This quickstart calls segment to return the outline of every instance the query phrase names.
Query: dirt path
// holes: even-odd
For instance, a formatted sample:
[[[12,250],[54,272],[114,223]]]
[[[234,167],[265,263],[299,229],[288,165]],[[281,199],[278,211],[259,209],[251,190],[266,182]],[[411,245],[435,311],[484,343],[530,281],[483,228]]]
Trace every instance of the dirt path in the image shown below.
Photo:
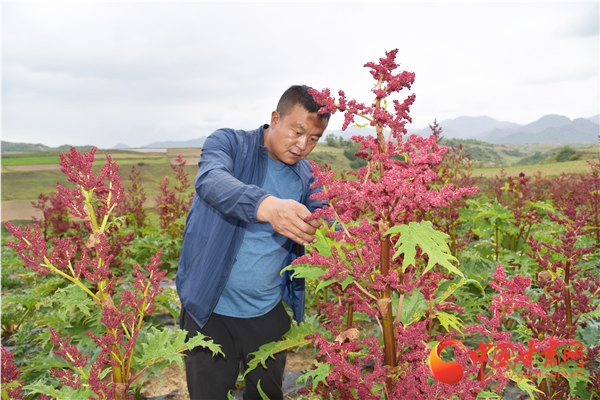
[[[9,171],[31,171],[54,170],[58,170],[60,169],[60,165],[56,164],[33,164],[29,165],[22,165],[6,166],[3,168]]]
[[[33,218],[31,217],[41,218],[42,214],[40,210],[36,209],[31,205],[31,201],[13,200],[15,201],[2,201],[1,206],[1,221],[18,220],[29,220]]]
[[[154,377],[145,382],[141,391],[142,398],[149,399],[155,399],[159,398],[163,399],[190,400],[186,384],[185,369],[183,373],[175,363],[162,370],[162,380],[158,377]],[[310,350],[302,350],[297,352],[289,352],[287,358],[286,367],[286,371],[302,371],[308,369],[314,360]]]

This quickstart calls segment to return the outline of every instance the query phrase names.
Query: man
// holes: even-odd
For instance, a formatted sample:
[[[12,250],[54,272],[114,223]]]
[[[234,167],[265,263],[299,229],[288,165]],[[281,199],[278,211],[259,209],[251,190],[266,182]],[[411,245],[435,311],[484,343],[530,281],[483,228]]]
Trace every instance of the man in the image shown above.
[[[213,133],[205,142],[195,183],[196,192],[186,224],[177,275],[177,288],[182,303],[181,326],[192,338],[198,332],[210,337],[220,346],[225,355],[215,357],[203,348],[193,349],[185,359],[188,387],[191,399],[223,400],[235,385],[241,364],[244,369],[249,360],[248,354],[254,352],[262,345],[281,338],[290,326],[290,320],[281,302],[282,298],[292,309],[297,320],[302,320],[304,305],[304,281],[280,276],[280,270],[302,253],[305,246],[316,240],[314,234],[320,223],[316,221],[305,222],[305,218],[323,204],[310,198],[317,188],[310,189],[314,181],[310,164],[304,159],[313,150],[328,124],[329,114],[318,114],[319,108],[305,86],[292,86],[284,93],[271,117],[271,123],[252,131],[221,129]],[[257,383],[271,400],[282,399],[281,388],[286,355],[283,351],[268,361],[266,370],[260,366],[246,375],[244,399],[260,399]]]

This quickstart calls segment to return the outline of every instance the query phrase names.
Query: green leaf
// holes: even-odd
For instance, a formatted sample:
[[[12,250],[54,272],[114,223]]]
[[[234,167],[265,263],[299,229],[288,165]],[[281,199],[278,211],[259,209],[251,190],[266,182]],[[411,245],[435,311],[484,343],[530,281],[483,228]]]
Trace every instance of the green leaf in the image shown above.
[[[295,265],[290,265],[282,269],[282,274],[284,271],[291,270],[295,272],[291,276],[291,278],[304,278],[318,280],[323,275],[327,272],[325,268],[317,265],[305,264],[299,264]]]
[[[261,381],[259,378],[259,380],[257,383],[257,388],[260,396],[262,400],[269,400],[269,398],[263,390],[262,391],[261,385]]]
[[[135,358],[138,363],[143,366],[153,365],[164,361],[169,364],[176,362],[181,369],[183,369],[183,364],[182,360],[183,356],[182,352],[201,346],[207,348],[212,352],[214,356],[222,353],[219,346],[210,339],[200,333],[186,341],[187,331],[179,329],[164,329],[160,330],[152,326],[143,339],[137,342],[142,344],[135,349],[140,351]]]
[[[500,399],[503,398],[496,393],[494,393],[486,391],[483,391],[477,394],[477,399]]]
[[[269,358],[273,358],[276,353],[312,343],[312,340],[306,338],[306,336],[314,333],[316,329],[316,326],[312,324],[303,323],[298,325],[292,326],[288,332],[283,337],[281,341],[275,341],[262,345],[257,351],[249,354],[253,357],[248,363],[248,367],[245,372],[244,376],[257,367],[259,364],[266,368],[266,362]]]
[[[30,391],[34,393],[38,393],[45,394],[57,399],[63,399],[67,400],[76,399],[82,399],[91,398],[95,396],[94,392],[86,386],[82,386],[78,389],[74,389],[68,386],[64,385],[58,388],[55,388],[52,386],[41,383],[35,383],[28,385],[24,386],[24,389]]]
[[[575,393],[578,389],[586,388],[590,380],[590,372],[585,369],[581,367],[567,366],[563,368],[565,371],[564,378],[568,381],[571,393]]]
[[[417,287],[409,293],[405,294],[402,307],[401,321],[405,326],[419,319],[424,315],[427,308],[427,303],[423,295]],[[393,305],[397,304],[397,298],[394,298]]]
[[[451,314],[441,311],[437,311],[436,316],[442,326],[448,331],[452,328],[461,333],[464,325],[461,319]]]
[[[89,296],[89,295],[76,285],[73,284],[65,288],[58,289],[52,299],[55,303],[60,305],[59,309],[64,313],[73,313],[78,311],[87,317],[90,317],[95,308],[93,301]]]
[[[397,225],[388,230],[387,234],[395,234],[400,233],[399,238],[395,246],[397,250],[393,257],[396,258],[404,254],[402,269],[404,272],[408,266],[416,264],[416,258],[417,246],[423,253],[428,255],[428,263],[422,272],[422,275],[426,273],[437,264],[449,271],[463,277],[463,273],[451,263],[458,261],[451,253],[446,241],[449,236],[434,229],[431,221],[424,221],[420,223],[412,222],[407,225]]]
[[[536,397],[534,393],[535,392],[542,393],[536,386],[532,384],[530,380],[526,379],[516,379],[518,380],[510,379],[516,382],[518,388],[528,393],[528,394],[531,399],[535,399]]]
[[[353,275],[347,274],[343,281],[339,281],[333,278],[324,280],[320,278],[322,276],[326,274],[327,270],[319,265],[303,264],[296,265],[291,265],[284,268],[281,272],[288,270],[293,270],[294,272],[290,278],[303,278],[315,280],[319,282],[315,290],[315,293],[328,286],[335,283],[340,283],[343,289],[354,282]]]
[[[584,326],[580,326],[577,333],[582,343],[588,348],[598,346],[600,346],[600,321],[592,319],[589,319]]]
[[[326,378],[329,376],[331,367],[329,363],[323,363],[317,362],[313,365],[317,368],[312,369],[308,371],[302,375],[296,380],[296,384],[302,383],[305,387],[310,379],[311,381],[314,388],[318,383],[322,383],[328,387]]]

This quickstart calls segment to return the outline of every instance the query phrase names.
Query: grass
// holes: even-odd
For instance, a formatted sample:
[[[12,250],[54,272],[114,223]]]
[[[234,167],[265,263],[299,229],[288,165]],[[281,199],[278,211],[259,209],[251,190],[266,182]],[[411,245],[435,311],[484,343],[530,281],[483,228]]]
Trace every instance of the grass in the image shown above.
[[[508,176],[516,176],[523,172],[527,176],[531,176],[539,172],[544,176],[559,176],[563,173],[570,174],[570,173],[583,174],[588,172],[591,170],[587,160],[578,160],[574,161],[560,162],[529,165],[512,166],[504,167],[495,167],[479,168],[473,169],[472,174],[475,177],[494,177],[500,174],[502,168]]]
[[[3,167],[9,166],[24,165],[39,165],[58,164],[60,160],[58,156],[40,156],[36,157],[14,157],[8,158],[2,157],[1,163]]]
[[[67,182],[65,175],[59,170],[43,170],[41,171],[28,171],[2,172],[1,178],[2,192],[1,201],[18,200],[33,200],[37,199],[40,193],[47,193],[55,191],[56,183],[60,183],[65,186]]]
[[[41,193],[48,193],[55,192],[57,183],[63,186],[70,187],[65,175],[59,169],[47,170],[23,171],[9,171],[3,169],[1,178],[2,192],[1,201],[22,200],[36,200]],[[144,161],[127,159],[116,161],[120,166],[120,173],[124,186],[129,187],[128,178],[134,165],[140,172],[147,198],[158,196],[160,184],[167,175],[174,184],[175,176],[168,162],[168,158],[163,154],[161,158],[144,159]],[[192,186],[197,169],[197,165],[186,165],[184,169]],[[95,162],[97,173],[105,162],[104,157],[96,157],[102,161]]]
[[[57,183],[69,187],[66,176],[59,169],[19,170],[11,170],[10,166],[43,165],[59,164],[58,151],[53,152],[17,153],[2,155],[1,198],[2,202],[11,201],[36,201],[40,193],[55,193]],[[97,150],[95,164],[98,171],[105,162],[105,155],[109,154],[120,166],[120,173],[125,187],[129,186],[128,178],[134,166],[140,171],[144,188],[149,202],[159,194],[159,185],[167,175],[173,185],[175,178],[168,161],[180,154],[188,160],[194,160],[200,156],[201,149],[169,149],[165,152],[147,153],[119,150]],[[591,171],[586,159],[566,162],[503,167],[507,175],[516,177],[521,171],[530,177],[538,172],[545,176],[557,176],[563,173],[586,173]],[[317,161],[320,165],[327,164],[335,171],[341,172],[350,170],[350,161],[343,154],[344,149],[339,147],[330,147],[323,143],[318,145],[308,158]],[[474,177],[493,177],[500,174],[501,167],[474,168],[472,172]],[[526,145],[520,150],[526,153],[554,148],[548,144]],[[188,161],[185,170],[192,187],[197,168],[196,163]],[[590,160],[598,160],[598,153],[596,148],[579,149],[586,153]],[[496,151],[511,153],[513,148],[499,145]],[[507,158],[516,158],[511,154],[505,154]]]
[[[323,144],[319,144],[311,153],[307,158],[316,162],[320,165],[326,164],[330,166],[332,170],[337,171],[348,171],[350,168],[350,160],[343,155],[344,150],[343,148],[333,147],[328,146]]]

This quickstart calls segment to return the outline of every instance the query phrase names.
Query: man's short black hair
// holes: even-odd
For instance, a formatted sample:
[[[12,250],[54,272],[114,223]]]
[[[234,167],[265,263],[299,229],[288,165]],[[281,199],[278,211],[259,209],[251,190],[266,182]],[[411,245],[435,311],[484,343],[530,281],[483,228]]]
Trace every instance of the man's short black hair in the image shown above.
[[[323,105],[316,103],[312,95],[308,91],[311,87],[304,85],[293,85],[284,92],[279,101],[277,106],[277,110],[282,118],[286,115],[290,113],[293,108],[296,104],[300,104],[308,111],[312,113],[317,113],[323,106]],[[329,120],[330,116],[329,112],[318,115],[321,120]]]

